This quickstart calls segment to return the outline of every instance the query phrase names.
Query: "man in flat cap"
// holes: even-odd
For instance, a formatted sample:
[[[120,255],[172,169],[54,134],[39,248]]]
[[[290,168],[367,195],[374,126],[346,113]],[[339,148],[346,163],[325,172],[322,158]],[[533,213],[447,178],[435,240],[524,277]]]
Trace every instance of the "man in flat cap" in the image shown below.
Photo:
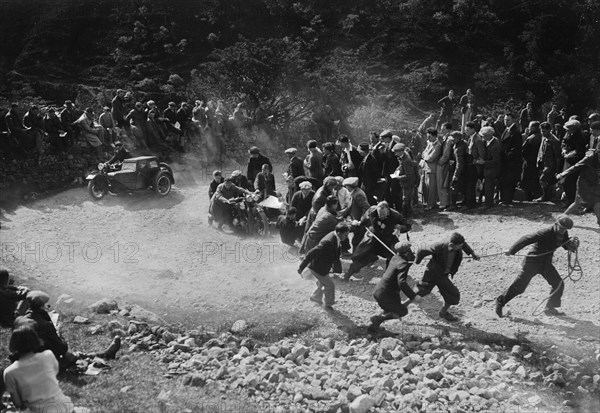
[[[408,314],[407,305],[415,301],[417,295],[413,289],[407,284],[408,272],[415,258],[414,253],[411,248],[411,244],[407,242],[399,242],[394,245],[395,254],[391,259],[383,275],[375,287],[373,294],[375,299],[384,313],[371,317],[371,323],[367,329],[369,332],[374,333],[384,321],[388,320],[401,318]],[[409,298],[404,304],[401,299],[400,291]]]
[[[381,193],[383,189],[382,178],[383,160],[380,152],[376,147],[370,148],[368,143],[360,143],[358,149],[363,157],[359,169],[359,173],[361,177],[362,187],[371,205],[375,205],[377,201],[382,199]]]
[[[362,233],[364,237],[356,237],[358,242],[352,254],[352,263],[345,274],[343,279],[346,281],[350,280],[351,276],[359,272],[362,268],[375,262],[379,256],[384,258],[389,262],[392,256],[390,249],[399,241],[396,233],[407,233],[411,228],[411,224],[397,211],[391,208],[386,201],[381,201],[375,206],[371,206],[363,215],[359,222],[353,220],[355,235]],[[367,235],[367,229],[370,231]]]
[[[370,207],[370,204],[364,191],[358,187],[359,181],[358,177],[350,177],[343,180],[343,186],[347,189],[350,194],[351,200],[349,206],[339,212],[339,215],[343,217],[349,217],[354,222],[358,223],[366,212]],[[354,249],[362,239],[364,235],[365,229],[359,226],[354,232],[352,243]]]
[[[393,175],[392,179],[396,180],[400,185],[402,189],[402,213],[406,219],[412,215],[412,203],[414,195],[414,189],[419,183],[419,176],[416,162],[414,162],[406,152],[406,145],[399,143],[393,146],[393,152],[398,160],[398,166]]]
[[[315,194],[312,188],[312,184],[308,181],[304,181],[299,184],[299,190],[295,192],[291,199],[290,206],[296,209],[296,214],[295,216],[296,220],[303,233],[305,228],[305,224],[308,218],[309,214],[311,210],[313,198]]]
[[[252,184],[242,172],[241,170],[235,170],[231,173],[230,177],[233,184],[238,187],[246,190],[253,191],[254,189]]]
[[[561,180],[573,173],[581,172],[577,182],[577,190],[575,202],[570,205],[565,212],[565,214],[575,214],[580,213],[582,209],[593,210],[596,214],[598,226],[600,223],[600,142],[596,144],[596,149],[587,151],[585,157],[573,166],[556,175],[557,179]],[[599,128],[594,132],[600,135],[600,122],[595,122],[596,125],[592,124],[592,128]]]
[[[464,238],[460,233],[455,232],[450,235],[449,240],[435,243],[431,245],[420,248],[417,252],[415,263],[418,264],[427,256],[431,256],[423,276],[422,280],[418,283],[419,295],[424,296],[428,295],[434,287],[437,287],[444,300],[444,304],[439,312],[439,316],[448,321],[456,321],[459,319],[448,311],[450,306],[459,304],[460,299],[460,293],[458,289],[451,280],[457,272],[461,264],[463,256],[463,251],[474,259],[479,261],[479,257],[466,242]]]
[[[292,180],[304,174],[303,160],[297,156],[297,148],[289,148],[284,151],[289,156],[289,164],[287,170],[288,176],[292,177]]]
[[[267,164],[270,172],[272,173],[273,168],[269,158],[261,154],[259,147],[253,146],[248,150],[249,156],[247,167],[247,172],[246,176],[251,185],[253,185],[255,181],[256,177],[261,171],[264,164]]]
[[[579,243],[569,238],[568,232],[573,226],[573,220],[565,214],[559,216],[553,225],[522,237],[504,254],[509,255],[514,255],[526,246],[533,244],[533,246],[524,259],[521,272],[505,292],[497,297],[495,307],[496,314],[503,318],[503,307],[511,300],[525,291],[532,278],[537,274],[541,274],[551,287],[551,295],[546,305],[545,315],[563,315],[557,309],[561,304],[564,287],[562,279],[552,262],[554,252],[557,248],[561,247],[569,251],[575,251]]]

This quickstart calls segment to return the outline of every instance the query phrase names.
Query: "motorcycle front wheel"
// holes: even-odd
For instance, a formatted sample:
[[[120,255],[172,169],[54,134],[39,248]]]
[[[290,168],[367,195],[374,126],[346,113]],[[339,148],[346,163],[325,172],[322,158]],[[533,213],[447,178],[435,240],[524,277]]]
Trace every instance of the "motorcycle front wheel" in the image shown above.
[[[260,237],[267,237],[270,233],[269,222],[267,217],[263,210],[258,212],[254,213],[252,218],[249,223],[250,227],[250,235],[256,235]]]
[[[106,180],[102,177],[94,177],[88,184],[88,191],[93,200],[101,200],[108,192],[108,184]]]

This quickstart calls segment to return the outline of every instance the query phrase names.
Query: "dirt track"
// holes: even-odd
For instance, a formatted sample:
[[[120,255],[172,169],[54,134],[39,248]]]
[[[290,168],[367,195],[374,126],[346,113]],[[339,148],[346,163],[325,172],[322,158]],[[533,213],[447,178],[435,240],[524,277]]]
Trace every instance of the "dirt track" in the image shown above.
[[[28,285],[44,287],[56,296],[62,293],[71,294],[81,305],[105,297],[138,304],[156,312],[170,322],[181,322],[189,326],[207,325],[243,318],[249,320],[275,320],[293,315],[319,320],[316,334],[332,333],[356,335],[377,309],[371,294],[373,286],[369,281],[382,272],[374,268],[363,271],[364,281],[347,284],[338,281],[336,313],[328,314],[307,300],[312,286],[296,274],[298,259],[279,243],[277,236],[262,240],[244,239],[209,228],[206,219],[208,204],[207,191],[211,169],[187,171],[176,168],[178,187],[166,198],[160,199],[152,194],[108,197],[99,202],[93,202],[81,186],[2,214],[2,264]],[[505,307],[512,315],[500,321],[493,312],[493,299],[509,285],[519,269],[521,258],[499,256],[484,258],[479,262],[466,260],[454,280],[462,293],[461,304],[454,310],[463,320],[454,326],[441,321],[436,314],[442,302],[437,292],[425,298],[418,306],[412,306],[403,324],[396,321],[385,324],[389,330],[411,329],[421,330],[445,328],[478,338],[497,334],[511,338],[526,337],[535,342],[555,345],[576,357],[591,356],[600,343],[600,233],[593,216],[576,217],[576,227],[570,232],[581,239],[580,258],[585,275],[577,284],[567,281],[563,302],[567,317],[557,318],[531,315],[535,307],[550,291],[541,277],[534,278],[527,292]],[[417,219],[410,239],[416,245],[437,240],[452,230],[460,231],[480,255],[493,254],[505,250],[520,236],[549,224],[560,211],[554,206],[529,204],[508,209],[499,208],[489,215],[450,213],[438,213]],[[560,273],[565,275],[566,253],[561,250],[554,257]],[[416,264],[411,271],[414,280],[420,277],[425,266]]]

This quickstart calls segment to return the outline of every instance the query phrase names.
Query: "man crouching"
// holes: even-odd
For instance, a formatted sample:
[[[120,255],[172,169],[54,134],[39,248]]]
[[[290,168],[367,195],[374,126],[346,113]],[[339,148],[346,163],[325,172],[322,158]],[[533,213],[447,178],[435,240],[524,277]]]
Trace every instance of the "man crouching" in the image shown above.
[[[367,329],[370,333],[374,333],[384,321],[388,320],[401,318],[408,314],[407,305],[414,301],[417,295],[407,283],[408,272],[415,258],[414,253],[411,248],[411,244],[407,242],[399,242],[393,247],[397,254],[392,257],[386,270],[379,282],[377,284],[374,291],[374,297],[381,308],[384,310],[382,314],[371,317],[371,323]],[[400,296],[400,291],[410,299],[404,303],[402,303]]]
[[[436,243],[428,247],[419,249],[417,253],[415,263],[418,264],[422,261],[424,257],[431,255],[431,258],[427,265],[423,278],[418,284],[418,295],[425,296],[429,294],[436,285],[444,300],[444,304],[439,313],[440,317],[448,321],[456,321],[459,319],[447,311],[449,307],[458,304],[460,300],[460,293],[458,289],[452,282],[450,278],[454,276],[458,270],[462,261],[462,250],[476,260],[480,258],[465,241],[464,237],[460,234],[455,232],[451,234],[449,241]]]

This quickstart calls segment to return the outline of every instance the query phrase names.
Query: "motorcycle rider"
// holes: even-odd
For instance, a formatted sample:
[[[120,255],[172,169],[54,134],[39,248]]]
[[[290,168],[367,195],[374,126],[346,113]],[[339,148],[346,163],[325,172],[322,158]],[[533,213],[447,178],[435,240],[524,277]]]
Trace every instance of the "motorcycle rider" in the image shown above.
[[[235,204],[235,198],[252,193],[246,189],[238,187],[232,182],[232,178],[227,177],[222,184],[218,185],[216,190],[211,200],[208,222],[211,226],[213,220],[217,221],[219,231],[224,224],[232,225],[233,217],[233,207]]]
[[[122,162],[126,159],[132,158],[131,153],[125,149],[121,141],[117,141],[114,143],[116,152],[107,162],[108,165],[114,167],[115,170],[120,170]]]

